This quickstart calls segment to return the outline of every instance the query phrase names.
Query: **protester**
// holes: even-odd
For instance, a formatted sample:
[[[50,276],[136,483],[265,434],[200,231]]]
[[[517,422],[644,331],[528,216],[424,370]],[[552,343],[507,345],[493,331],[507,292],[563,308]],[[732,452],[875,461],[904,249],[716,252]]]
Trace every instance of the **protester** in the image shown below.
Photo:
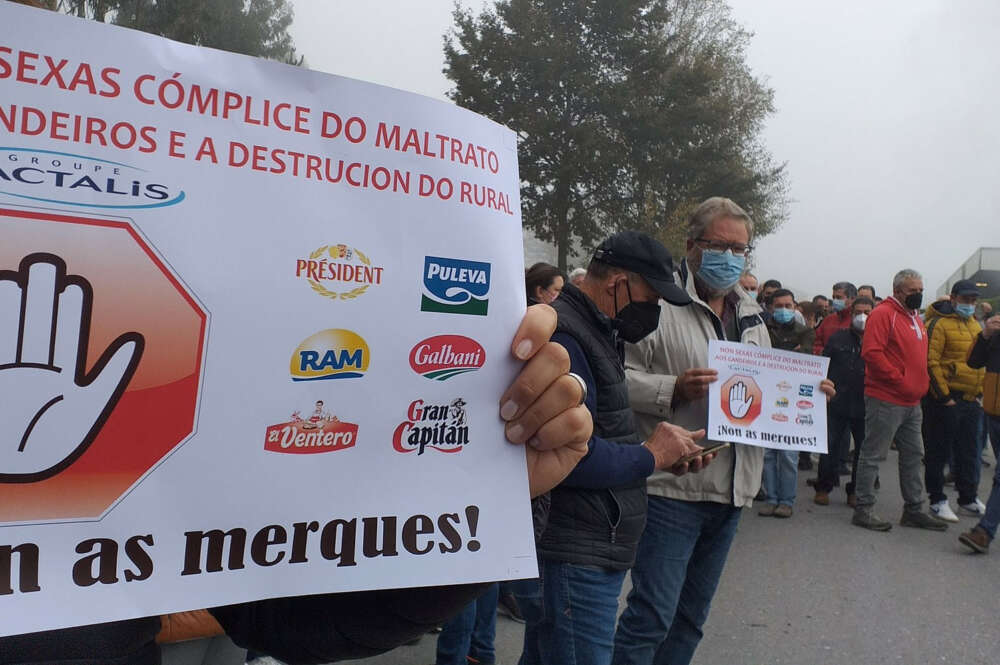
[[[975,317],[982,327],[985,325],[986,320],[992,317],[993,313],[992,304],[986,301],[977,302],[975,313]]]
[[[818,324],[818,307],[812,302],[807,301],[803,302],[797,303],[796,308],[802,315],[802,323],[814,331]],[[810,343],[810,350],[812,347],[812,343]]]
[[[444,625],[437,641],[435,665],[492,665],[496,662],[495,643],[497,608],[499,592],[498,584],[494,583],[489,586],[484,594],[467,605],[454,617]]]
[[[486,588],[482,584],[388,590],[268,599],[210,610],[211,630],[228,634],[238,645],[294,663],[321,663],[347,658],[364,657],[387,651],[441,625]],[[502,417],[508,421],[508,438],[519,445],[527,438],[535,438],[534,445],[526,446],[529,487],[533,496],[541,495],[560,482],[584,455],[593,425],[588,411],[581,403],[582,391],[577,381],[566,374],[569,363],[564,347],[548,341],[556,324],[555,312],[548,306],[529,307],[512,342],[511,353],[519,360],[528,361],[500,400]],[[83,663],[87,665],[154,665],[160,663],[160,649],[154,640],[162,627],[159,616],[0,638],[0,662],[28,664]],[[521,425],[522,437],[510,437],[511,428]]]
[[[701,626],[705,622],[743,507],[750,505],[760,486],[764,452],[761,448],[734,444],[719,453],[719,457],[705,472],[679,477],[657,472],[648,479],[648,520],[631,573],[632,588],[615,636],[614,663],[689,663],[702,636]],[[698,206],[689,222],[686,257],[677,274],[694,303],[687,306],[663,305],[655,333],[626,349],[630,399],[642,433],[654,432],[664,418],[682,427],[702,427],[707,420],[707,386],[717,378],[717,371],[708,369],[708,341],[722,339],[770,347],[770,339],[758,305],[737,284],[751,249],[753,224],[748,214],[728,198],[712,197]]]
[[[540,261],[527,269],[525,275],[526,292],[528,304],[550,304],[559,297],[565,282],[564,278],[560,270],[554,266]]]
[[[928,339],[928,370],[930,377],[930,390],[924,401],[925,480],[932,514],[951,523],[959,519],[952,510],[944,492],[944,467],[951,459],[960,512],[982,517],[986,506],[977,498],[980,430],[983,410],[978,401],[982,393],[984,370],[970,368],[965,362],[974,343],[982,329],[973,316],[979,292],[974,283],[968,280],[959,280],[952,286],[950,300],[934,303],[926,312]]]
[[[996,460],[1000,461],[1000,333],[1000,315],[986,319],[981,333],[970,350],[967,364],[974,369],[985,368],[983,399],[983,407],[987,417],[989,436]],[[962,534],[959,539],[964,544],[979,553],[987,553],[990,543],[995,537],[1000,518],[1000,462],[995,467],[992,489],[986,504],[985,513],[977,525],[971,530]]]
[[[947,524],[923,512],[923,482],[921,476],[923,445],[921,434],[922,413],[919,404],[929,385],[927,369],[927,334],[919,314],[923,291],[923,281],[920,274],[912,270],[901,270],[893,278],[893,295],[873,310],[866,323],[861,353],[865,363],[865,435],[859,454],[857,473],[857,503],[852,519],[854,525],[877,531],[890,531],[892,524],[875,515],[876,491],[874,486],[880,460],[886,457],[890,443],[895,439],[898,447],[899,480],[904,506],[900,525],[935,530],[946,530]]]
[[[809,460],[809,454],[783,450],[769,449],[765,452],[763,484],[765,492],[765,502],[759,510],[759,515],[787,518],[792,516],[796,494],[798,459],[802,456]],[[807,353],[811,353],[813,347],[814,329],[796,321],[794,317],[795,307],[794,294],[788,289],[779,289],[772,293],[770,300],[771,317],[767,324],[772,347],[779,349]]]
[[[746,269],[741,276],[739,282],[740,286],[747,294],[751,299],[756,299],[758,288],[758,279],[753,273]]]
[[[816,332],[813,348],[814,355],[821,355],[831,335],[837,330],[849,328],[851,323],[851,307],[853,300],[859,294],[857,289],[851,282],[837,282],[832,289],[832,296],[830,303],[831,313],[825,317]]]
[[[858,453],[865,437],[865,412],[864,387],[865,365],[861,355],[863,338],[868,318],[874,307],[874,302],[866,296],[858,296],[851,305],[852,322],[850,328],[836,331],[824,347],[823,355],[830,358],[828,377],[833,381],[837,394],[828,404],[828,453],[821,457],[815,487],[814,504],[829,505],[829,494],[839,483],[839,467],[851,439],[848,434],[852,435],[855,447],[851,468],[851,479],[846,488],[847,504],[853,508],[856,504],[855,485],[856,481]]]
[[[862,296],[870,299],[874,301],[876,297],[875,292],[875,288],[871,285],[862,285],[858,287],[858,296]]]
[[[560,319],[553,340],[568,350],[571,371],[587,385],[585,404],[593,415],[594,431],[588,454],[560,485],[551,491],[551,505],[538,547],[540,582],[532,594],[529,585],[517,585],[518,602],[526,619],[522,665],[605,665],[610,662],[619,595],[627,570],[633,565],[636,549],[646,521],[646,478],[657,469],[683,474],[688,466],[676,466],[684,455],[697,453],[705,430],[691,431],[664,423],[638,434],[632,410],[621,352],[622,342],[638,342],[655,329],[660,315],[659,298],[682,308],[692,302],[688,294],[674,283],[671,255],[659,242],[646,235],[626,230],[607,239],[596,250],[581,288],[567,286],[554,305]],[[691,470],[701,469],[699,458],[691,462]]]
[[[779,349],[800,352],[808,354],[812,353],[815,332],[813,329],[796,321],[794,315],[796,308],[793,292],[785,289],[779,289],[772,294],[770,303],[771,319],[768,323],[768,330],[773,347]]]
[[[579,267],[574,269],[570,272],[569,279],[570,283],[579,288],[586,274],[586,268]]]
[[[782,285],[780,281],[775,279],[768,279],[761,288],[758,298],[758,302],[763,302],[763,300],[772,296],[775,291],[782,288]]]
[[[819,323],[830,313],[829,307],[830,309],[829,299],[822,295],[815,295],[812,300],[813,304],[817,307],[817,317]]]

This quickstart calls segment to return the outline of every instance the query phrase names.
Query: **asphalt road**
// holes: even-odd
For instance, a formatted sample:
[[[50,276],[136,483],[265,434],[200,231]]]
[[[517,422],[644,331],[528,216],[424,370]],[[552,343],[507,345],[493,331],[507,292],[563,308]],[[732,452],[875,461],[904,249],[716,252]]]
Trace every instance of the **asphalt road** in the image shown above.
[[[835,489],[828,507],[812,504],[813,490],[804,484],[810,472],[800,472],[798,497],[792,519],[760,518],[753,509],[745,511],[694,664],[699,665],[827,665],[834,663],[861,665],[948,663],[958,665],[999,665],[1000,657],[1000,544],[989,556],[973,555],[956,540],[960,532],[974,526],[976,518],[964,517],[942,534],[898,526],[886,534],[867,531],[850,525],[851,509],[845,505],[843,492]],[[882,464],[882,487],[876,512],[896,523],[902,510],[896,470],[897,455],[893,450]],[[434,662],[435,635],[426,635],[419,644],[360,662],[370,665],[429,665]],[[522,627],[501,615],[497,627],[498,662],[504,665],[516,664],[521,649]],[[987,500],[993,469],[984,468],[980,498]],[[947,488],[952,504],[956,509],[954,488]],[[619,604],[623,607],[627,583]]]

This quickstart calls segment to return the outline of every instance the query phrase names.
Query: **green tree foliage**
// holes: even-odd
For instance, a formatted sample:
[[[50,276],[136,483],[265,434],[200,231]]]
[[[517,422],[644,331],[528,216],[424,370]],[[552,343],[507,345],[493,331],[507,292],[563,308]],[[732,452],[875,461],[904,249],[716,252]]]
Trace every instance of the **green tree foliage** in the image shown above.
[[[296,54],[288,29],[293,19],[293,9],[283,0],[58,0],[59,8],[65,12],[144,31],[186,43],[276,60],[297,65],[303,64],[303,58]]]
[[[506,125],[519,134],[519,159],[525,224],[541,239],[557,243],[560,268],[565,268],[575,238],[589,248],[611,231],[629,227],[657,234],[676,250],[682,242],[681,219],[697,202],[712,195],[729,196],[752,214],[761,235],[775,230],[788,215],[785,165],[775,164],[759,138],[765,118],[773,111],[773,91],[750,72],[744,54],[751,35],[734,21],[725,0],[499,0],[478,15],[456,6],[454,28],[445,38],[445,73],[455,86],[449,96],[457,103]]]

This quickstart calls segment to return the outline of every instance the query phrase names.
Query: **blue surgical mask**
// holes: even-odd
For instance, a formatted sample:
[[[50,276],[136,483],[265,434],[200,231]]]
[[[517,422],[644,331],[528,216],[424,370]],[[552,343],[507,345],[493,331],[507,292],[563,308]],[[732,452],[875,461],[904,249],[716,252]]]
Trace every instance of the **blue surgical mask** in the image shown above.
[[[831,303],[833,311],[838,312],[842,311],[846,305],[846,301],[843,299],[832,299]]]
[[[968,318],[974,315],[975,311],[975,305],[969,304],[955,304],[955,310],[960,317],[964,318]]]
[[[702,282],[711,289],[718,290],[726,290],[736,284],[745,268],[746,258],[742,255],[734,256],[730,250],[719,252],[706,249],[702,251],[701,264],[697,273]]]
[[[752,299],[756,300],[757,296],[757,291],[755,290],[747,290],[747,295]]]
[[[789,323],[795,318],[795,314],[794,310],[785,308],[778,308],[773,311],[772,316],[776,322],[783,325]]]

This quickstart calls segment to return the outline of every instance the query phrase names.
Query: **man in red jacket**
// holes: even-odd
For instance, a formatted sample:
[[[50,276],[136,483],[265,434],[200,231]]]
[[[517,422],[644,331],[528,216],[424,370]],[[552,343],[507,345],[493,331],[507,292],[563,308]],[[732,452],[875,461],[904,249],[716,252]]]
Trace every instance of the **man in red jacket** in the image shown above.
[[[867,322],[861,355],[865,363],[865,439],[861,445],[857,473],[857,503],[851,523],[875,531],[889,531],[893,525],[874,514],[876,498],[874,485],[878,470],[878,462],[886,457],[890,443],[895,439],[898,447],[900,489],[905,502],[900,525],[944,532],[948,525],[923,511],[924,493],[922,462],[923,453],[921,400],[930,386],[927,365],[928,337],[919,313],[923,292],[923,282],[920,274],[912,270],[902,270],[894,276],[893,295],[873,310]]]
[[[851,308],[854,300],[858,294],[858,290],[852,282],[838,282],[832,287],[831,313],[823,318],[821,324],[817,327],[812,351],[813,355],[821,355],[827,343],[832,335],[839,330],[849,328],[852,320]]]

